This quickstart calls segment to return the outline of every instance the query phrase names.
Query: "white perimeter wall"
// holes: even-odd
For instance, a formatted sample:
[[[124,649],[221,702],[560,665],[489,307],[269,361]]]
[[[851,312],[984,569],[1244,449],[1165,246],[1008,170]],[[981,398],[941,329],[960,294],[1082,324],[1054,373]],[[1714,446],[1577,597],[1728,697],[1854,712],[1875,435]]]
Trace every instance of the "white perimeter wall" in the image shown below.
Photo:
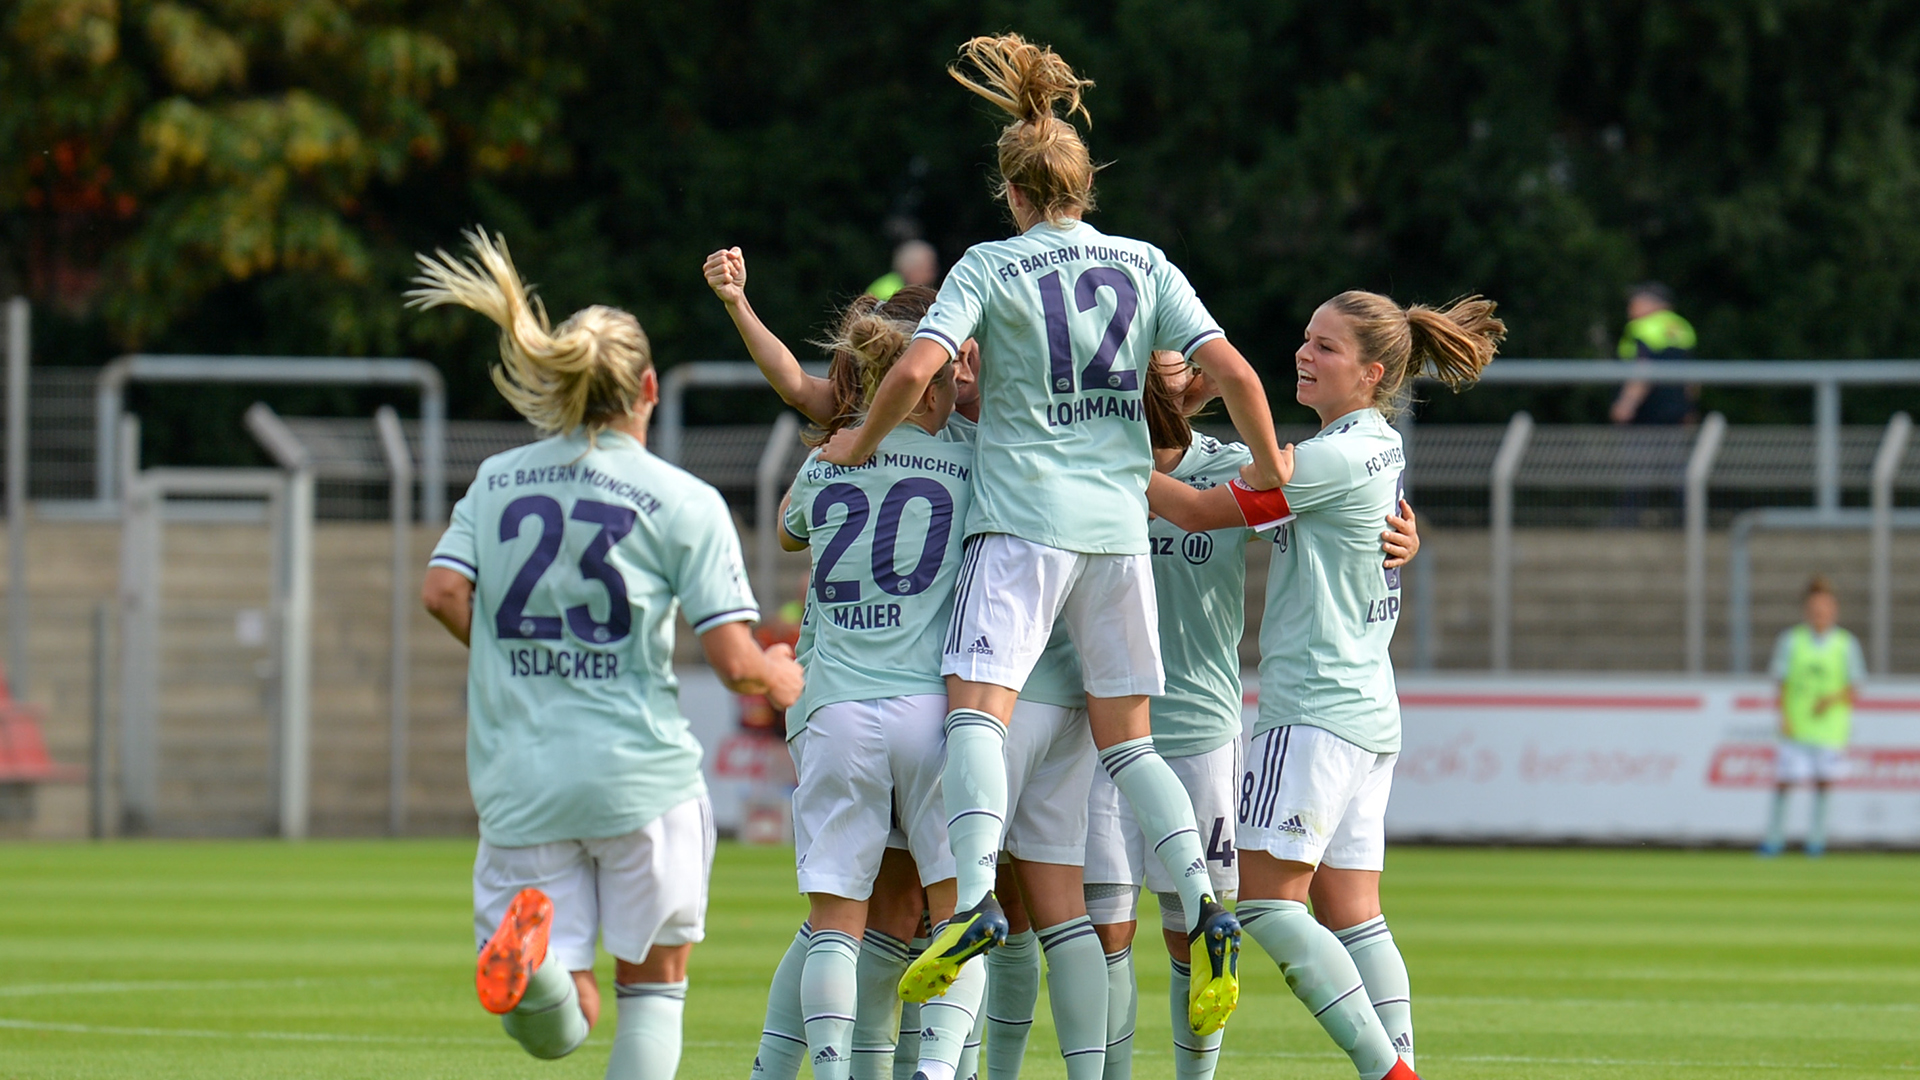
[[[1749,843],[1761,838],[1771,787],[1775,713],[1765,680],[1661,676],[1560,677],[1404,676],[1400,680],[1405,736],[1388,816],[1389,834],[1396,839],[1647,841],[1671,843]],[[1920,681],[1888,681],[1868,687],[1855,714],[1850,778],[1838,786],[1830,806],[1830,840],[1837,844],[1920,846]],[[757,781],[762,799],[781,778],[755,781],[766,762],[757,742],[738,735],[736,702],[703,666],[681,669],[683,707],[707,751],[707,769],[720,826],[737,829]],[[1246,714],[1249,727],[1257,714],[1258,676],[1247,673]],[[1806,805],[1799,796],[1790,819],[1796,836],[1804,825]]]

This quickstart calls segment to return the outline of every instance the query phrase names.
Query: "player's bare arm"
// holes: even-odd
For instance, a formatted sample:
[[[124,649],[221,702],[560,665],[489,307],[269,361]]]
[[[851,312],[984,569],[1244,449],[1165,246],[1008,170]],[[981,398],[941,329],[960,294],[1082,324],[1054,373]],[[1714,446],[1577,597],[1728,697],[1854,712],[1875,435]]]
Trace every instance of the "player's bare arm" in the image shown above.
[[[804,686],[804,675],[789,646],[781,642],[762,650],[745,623],[722,624],[703,634],[700,640],[707,661],[723,684],[732,692],[743,694],[765,694],[776,708],[787,709],[797,700]]]
[[[738,246],[714,252],[703,263],[703,273],[708,284],[725,306],[751,357],[771,386],[786,403],[800,411],[816,424],[825,425],[833,416],[833,394],[827,380],[807,374],[789,348],[759,320],[746,295],[746,269],[744,255]]]
[[[423,584],[422,601],[427,611],[464,645],[470,644],[470,633],[472,618],[473,583],[457,572],[441,567],[429,567]]]
[[[1286,482],[1287,476],[1281,470],[1281,453],[1263,386],[1251,366],[1233,345],[1224,338],[1214,338],[1194,351],[1192,359],[1218,391],[1235,426],[1255,460],[1242,473],[1249,486],[1261,490],[1277,487]]]
[[[913,341],[883,379],[874,395],[864,424],[857,428],[844,428],[822,448],[822,458],[834,464],[845,466],[857,465],[869,459],[884,438],[906,419],[925,394],[931,381],[953,358],[942,345],[925,338]]]

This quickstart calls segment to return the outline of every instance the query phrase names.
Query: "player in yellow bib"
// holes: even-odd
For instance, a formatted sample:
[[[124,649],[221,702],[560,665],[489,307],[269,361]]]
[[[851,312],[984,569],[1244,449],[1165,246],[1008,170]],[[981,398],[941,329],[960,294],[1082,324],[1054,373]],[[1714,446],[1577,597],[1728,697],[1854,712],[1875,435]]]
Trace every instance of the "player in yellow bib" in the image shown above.
[[[1765,856],[1779,855],[1785,848],[1785,817],[1791,786],[1810,783],[1814,790],[1805,852],[1816,857],[1825,851],[1825,828],[1830,784],[1843,777],[1852,710],[1857,690],[1866,677],[1864,659],[1856,637],[1837,625],[1838,603],[1826,578],[1817,576],[1810,581],[1805,596],[1805,622],[1783,631],[1777,641],[1770,670],[1779,687],[1780,739],[1777,749],[1776,783],[1767,835],[1759,851]]]

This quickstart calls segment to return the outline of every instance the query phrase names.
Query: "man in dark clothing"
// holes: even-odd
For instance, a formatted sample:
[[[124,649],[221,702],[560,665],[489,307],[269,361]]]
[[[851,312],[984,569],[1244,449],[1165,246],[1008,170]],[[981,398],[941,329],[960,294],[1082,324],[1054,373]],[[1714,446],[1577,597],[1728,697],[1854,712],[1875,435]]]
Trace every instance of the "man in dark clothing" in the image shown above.
[[[1672,309],[1673,297],[1668,287],[1655,281],[1633,286],[1628,295],[1628,321],[1618,347],[1618,357],[1626,362],[1682,360],[1691,359],[1696,342],[1695,329]],[[1626,381],[1609,412],[1615,424],[1670,425],[1685,423],[1693,415],[1696,389],[1680,384],[1656,384],[1641,380]]]

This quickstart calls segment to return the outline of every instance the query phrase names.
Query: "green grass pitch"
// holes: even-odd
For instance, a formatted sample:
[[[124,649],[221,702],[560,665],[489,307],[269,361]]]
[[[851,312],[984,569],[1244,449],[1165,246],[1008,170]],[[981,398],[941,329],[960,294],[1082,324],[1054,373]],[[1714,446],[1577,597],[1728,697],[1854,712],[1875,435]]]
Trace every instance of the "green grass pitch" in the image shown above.
[[[1391,853],[1385,889],[1390,920],[1412,970],[1422,1073],[1429,1078],[1852,1076],[1920,1074],[1920,857],[1860,855],[1766,861],[1738,853],[1404,848]],[[476,1005],[470,984],[469,843],[400,842],[0,845],[0,1078],[189,1077],[599,1077],[604,1067],[611,1014],[580,1053],[552,1065],[525,1057]],[[753,1053],[769,975],[801,915],[788,850],[723,845],[716,869],[707,943],[695,949],[682,1078],[744,1080]],[[1353,1072],[1287,991],[1273,964],[1249,941],[1242,1006],[1229,1029],[1220,1078],[1349,1078]],[[1168,1077],[1165,964],[1151,938],[1139,950],[1143,993],[1135,1076]],[[1043,999],[1024,1076],[1063,1077]]]

